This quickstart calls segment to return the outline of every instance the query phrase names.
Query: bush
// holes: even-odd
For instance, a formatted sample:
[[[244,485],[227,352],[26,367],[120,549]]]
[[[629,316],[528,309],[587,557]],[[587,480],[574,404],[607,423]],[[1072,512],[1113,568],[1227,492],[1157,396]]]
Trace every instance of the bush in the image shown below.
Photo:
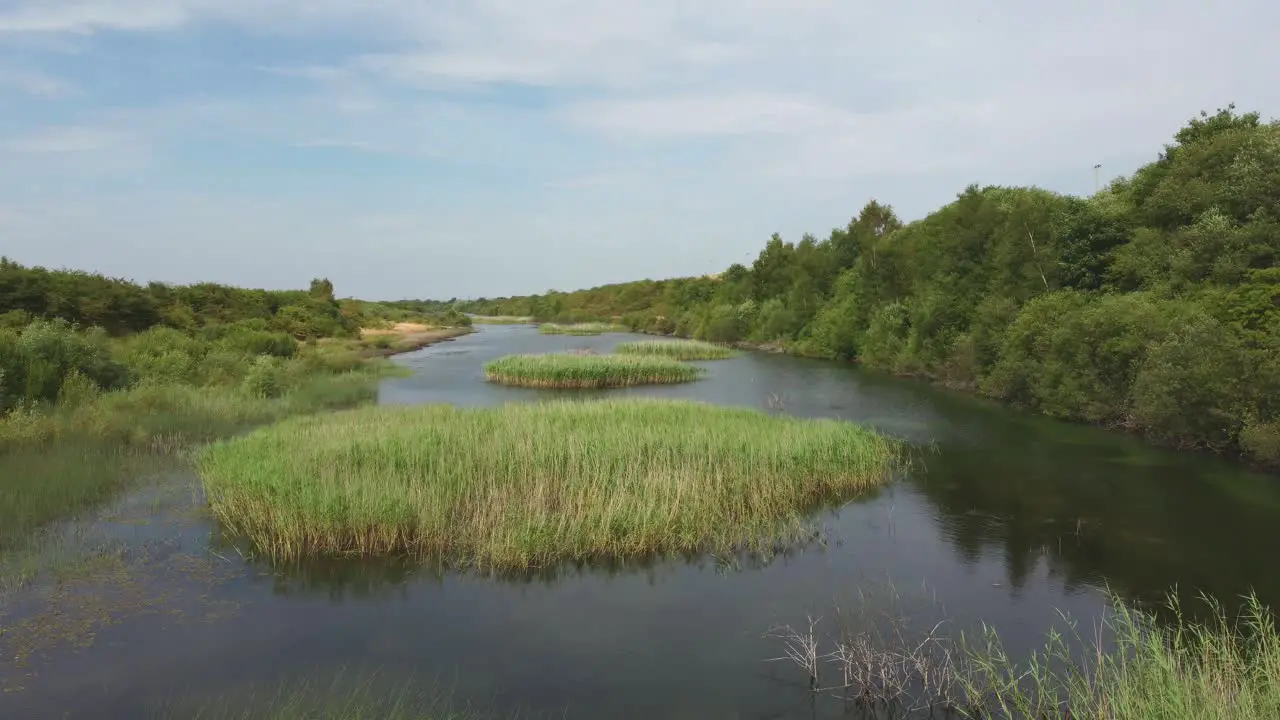
[[[20,334],[11,330],[0,330],[0,370],[4,379],[0,394],[0,411],[5,411],[21,404],[55,402],[66,379],[73,372],[78,373],[96,386],[105,389],[114,389],[126,386],[131,378],[128,368],[112,359],[106,343],[106,334],[100,331],[78,332],[75,326],[63,320],[41,321],[30,323]]]
[[[259,355],[243,379],[242,390],[251,397],[262,398],[272,398],[280,396],[284,389],[284,378],[283,369],[279,360],[265,355]]]
[[[906,346],[906,340],[910,331],[910,318],[908,310],[902,303],[894,302],[878,308],[873,316],[861,349],[860,360],[869,367],[891,370],[896,368]]]
[[[57,399],[60,406],[67,408],[78,408],[89,404],[100,396],[100,389],[96,383],[78,370],[73,369],[65,377],[59,390]]]
[[[251,355],[265,355],[281,358],[290,358],[297,354],[299,342],[292,336],[286,333],[254,330],[239,330],[223,336],[216,344],[221,348]]]
[[[1151,346],[1133,384],[1131,418],[1144,432],[1165,442],[1182,446],[1200,446],[1219,451],[1230,448],[1235,442],[1244,420],[1235,412],[1245,398],[1241,380],[1246,376],[1244,351],[1237,338],[1218,322],[1208,317],[1201,317],[1176,330],[1168,338]]]
[[[1262,463],[1273,466],[1280,466],[1280,421],[1270,421],[1248,420],[1240,434],[1240,445],[1249,456]]]

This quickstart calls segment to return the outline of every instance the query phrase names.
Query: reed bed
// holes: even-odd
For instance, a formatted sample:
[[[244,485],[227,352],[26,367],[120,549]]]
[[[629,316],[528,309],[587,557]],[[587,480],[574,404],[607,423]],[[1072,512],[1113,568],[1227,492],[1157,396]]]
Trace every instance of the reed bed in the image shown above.
[[[473,323],[478,324],[500,325],[529,324],[533,324],[533,318],[529,316],[487,316],[475,315],[471,317]]]
[[[553,334],[583,336],[598,335],[609,332],[625,332],[628,328],[622,325],[609,323],[592,322],[588,323],[567,324],[545,323],[539,326],[539,332],[543,334]]]
[[[736,356],[737,352],[726,346],[697,340],[657,340],[653,341],[630,342],[619,344],[614,350],[617,354],[667,357],[681,361],[714,360],[727,359]]]
[[[197,460],[212,510],[228,530],[250,540],[260,551],[280,561],[316,555],[377,555],[405,553],[454,565],[500,570],[544,569],[560,562],[634,558],[671,553],[766,551],[813,536],[812,510],[885,482],[901,453],[899,443],[847,422],[774,416],[751,409],[718,407],[693,402],[637,398],[605,401],[561,401],[469,410],[445,405],[363,409],[289,420],[206,448]]]
[[[689,382],[699,379],[706,372],[702,369],[668,358],[652,356],[592,355],[576,353],[510,355],[487,363],[484,367],[486,379],[499,384],[539,388],[592,389]]]

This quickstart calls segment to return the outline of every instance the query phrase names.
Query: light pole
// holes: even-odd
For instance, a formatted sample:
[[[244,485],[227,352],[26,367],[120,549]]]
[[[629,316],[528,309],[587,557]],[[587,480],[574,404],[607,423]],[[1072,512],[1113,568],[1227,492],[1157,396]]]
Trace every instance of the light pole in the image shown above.
[[[1095,193],[1100,190],[1100,173],[1101,163],[1094,165],[1095,175]]]

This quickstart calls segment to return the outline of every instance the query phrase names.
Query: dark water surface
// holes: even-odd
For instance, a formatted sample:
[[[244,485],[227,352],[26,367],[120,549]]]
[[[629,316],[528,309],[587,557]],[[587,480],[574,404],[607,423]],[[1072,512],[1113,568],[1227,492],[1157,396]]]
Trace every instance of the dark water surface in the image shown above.
[[[721,567],[713,560],[564,572],[536,579],[496,580],[402,566],[392,562],[321,564],[279,570],[242,559],[233,548],[209,539],[217,530],[195,515],[167,523],[168,536],[156,538],[154,525],[112,530],[158,547],[144,574],[122,590],[130,610],[114,625],[96,628],[89,646],[35,653],[23,664],[0,656],[0,674],[22,679],[0,697],[0,717],[143,717],[157,701],[182,695],[229,696],[250,682],[270,687],[284,679],[333,673],[345,665],[377,668],[387,677],[439,680],[457,695],[501,711],[516,707],[580,718],[765,718],[839,716],[839,705],[812,707],[797,669],[765,660],[780,654],[780,644],[763,633],[848,604],[860,590],[881,598],[888,582],[897,588],[899,605],[928,609],[930,623],[945,615],[967,626],[982,619],[995,625],[1013,653],[1036,647],[1062,611],[1087,623],[1102,610],[1106,586],[1132,602],[1157,602],[1176,584],[1187,597],[1203,590],[1229,603],[1252,589],[1271,604],[1280,604],[1280,481],[1216,458],[1163,451],[1106,431],[1048,421],[917,383],[874,375],[848,365],[765,354],[746,354],[733,360],[703,363],[711,372],[699,383],[607,392],[684,398],[858,421],[934,449],[906,478],[822,517],[835,544],[801,549],[764,566]],[[590,348],[606,351],[628,335],[589,337],[544,336],[525,326],[489,326],[472,335],[399,358],[415,374],[384,382],[379,398],[384,404],[451,403],[476,407],[557,395],[484,383],[482,363],[504,354]],[[12,626],[55,600],[39,595],[14,604],[4,622]]]

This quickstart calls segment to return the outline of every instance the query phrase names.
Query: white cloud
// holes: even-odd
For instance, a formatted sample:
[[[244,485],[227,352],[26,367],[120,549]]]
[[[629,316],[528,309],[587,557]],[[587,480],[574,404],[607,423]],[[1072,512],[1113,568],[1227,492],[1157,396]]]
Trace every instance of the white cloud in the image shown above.
[[[21,126],[21,115],[7,112],[0,144],[9,154],[0,181],[62,157],[68,172],[86,172],[92,164],[126,168],[147,149],[231,138],[287,147],[334,148],[407,157],[425,171],[479,170],[503,181],[476,191],[469,212],[503,216],[510,225],[479,222],[471,215],[402,222],[402,207],[381,208],[380,220],[343,226],[334,217],[322,224],[333,243],[338,229],[409,238],[439,222],[483,248],[482,227],[508,242],[524,241],[522,227],[539,227],[539,238],[596,259],[639,266],[649,236],[701,243],[700,272],[756,246],[777,226],[817,229],[838,223],[872,193],[896,205],[921,208],[960,190],[963,182],[1035,182],[1079,171],[1080,184],[1055,189],[1091,191],[1093,163],[1121,173],[1155,152],[1190,115],[1231,102],[1272,115],[1280,109],[1280,49],[1270,37],[1280,22],[1280,3],[1246,0],[1206,3],[1189,0],[1080,0],[1052,5],[1000,0],[858,3],[841,0],[458,0],[57,0],[0,0],[0,41],[28,75],[0,74],[0,84],[35,97],[68,93],[60,61],[58,78],[37,72],[41,44],[71,43],[92,64],[95,33],[155,33],[216,24],[201,52],[211,67],[259,68],[292,87],[264,99],[239,96],[233,82],[214,95],[154,94],[137,77],[128,101],[114,103],[107,90],[93,88],[107,101],[53,127]],[[278,237],[314,233],[304,207],[276,213]],[[234,44],[271,52],[221,55],[215,37],[228,26],[245,32]],[[301,37],[308,53],[293,65],[276,50]],[[545,220],[537,203],[564,203]],[[357,172],[346,179],[354,187],[367,181]],[[586,267],[580,284],[597,279]]]
[[[315,149],[338,149],[365,152],[386,152],[382,148],[371,142],[355,140],[346,140],[331,138],[319,138],[314,140],[300,141],[292,143],[293,147]]]
[[[153,30],[173,27],[183,22],[188,17],[183,3],[160,0],[94,0],[79,2],[75,0],[49,2],[40,0],[33,2],[19,2],[7,12],[0,11],[0,32],[21,32],[42,33],[59,32],[83,34],[103,29],[134,30]]]
[[[830,104],[803,99],[754,93],[735,93],[724,95],[682,95],[656,98],[590,101],[568,106],[565,110],[568,119],[589,128],[612,134],[660,137],[695,135],[721,136],[797,134],[852,129],[858,119],[852,113]]]
[[[12,138],[0,138],[0,151],[23,154],[54,154],[94,152],[123,145],[127,142],[125,138],[114,131],[102,128],[75,126],[51,127],[28,134]]]
[[[0,89],[10,89],[30,96],[42,98],[55,98],[64,96],[74,91],[74,86],[65,80],[33,70],[22,68],[0,66]]]

